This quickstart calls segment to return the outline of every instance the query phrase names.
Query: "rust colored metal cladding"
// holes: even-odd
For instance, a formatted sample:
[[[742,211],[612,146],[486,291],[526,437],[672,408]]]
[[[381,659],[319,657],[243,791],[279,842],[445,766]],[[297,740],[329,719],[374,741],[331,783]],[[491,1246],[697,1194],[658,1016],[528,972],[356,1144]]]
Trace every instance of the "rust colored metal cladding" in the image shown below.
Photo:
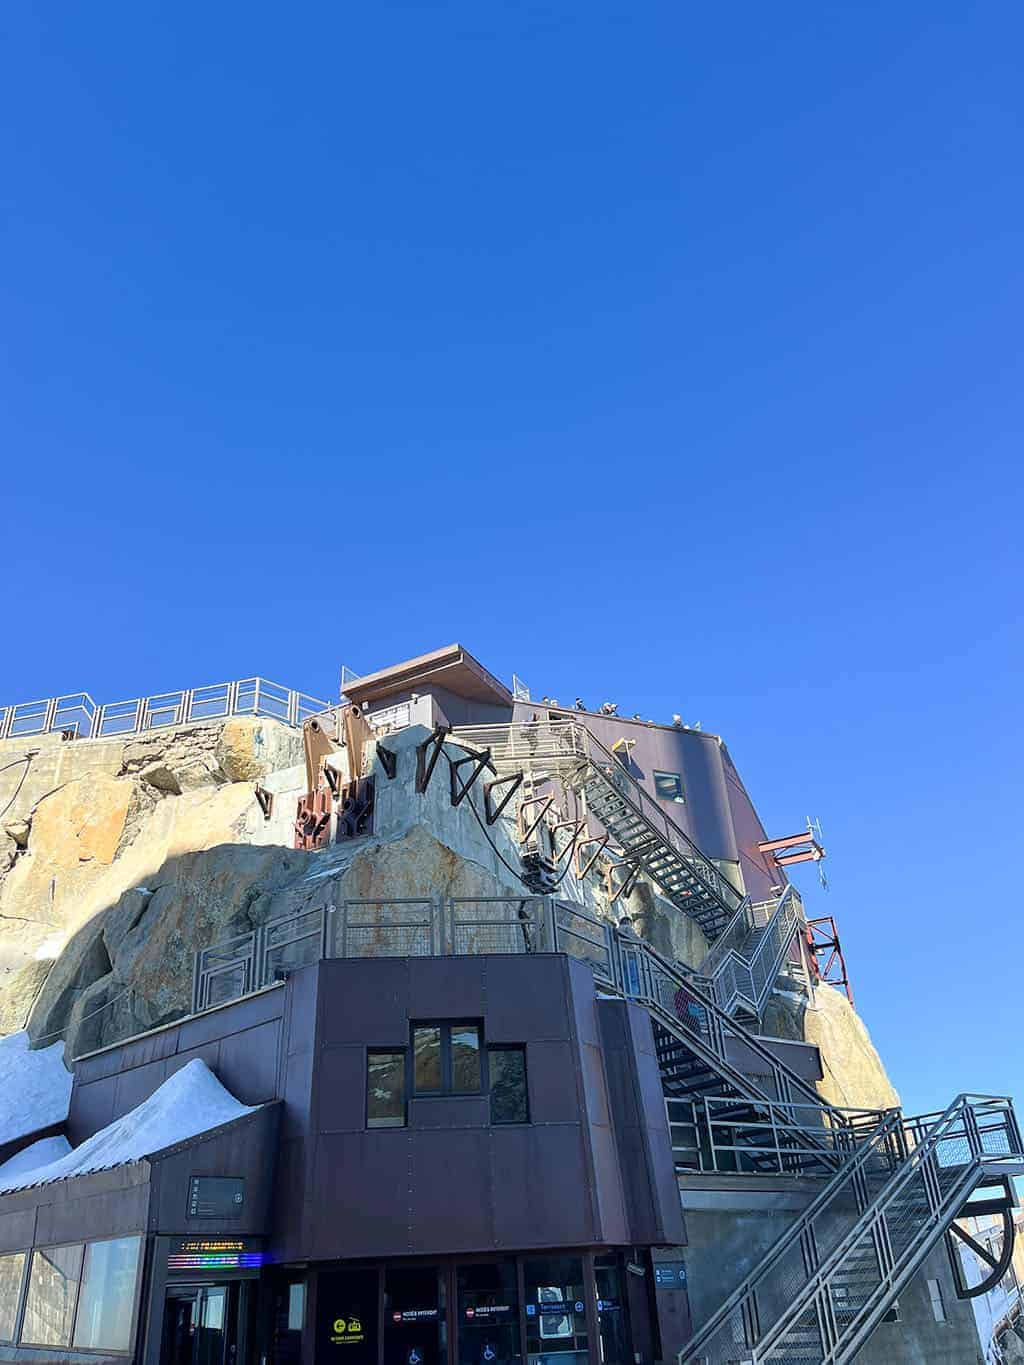
[[[374,781],[372,777],[358,778],[342,786],[338,805],[335,840],[340,842],[372,833],[375,798]]]
[[[325,847],[329,843],[330,833],[330,820],[332,809],[332,799],[330,791],[326,789],[320,789],[299,798],[295,823],[295,838],[294,847],[299,850],[310,851]]]
[[[816,840],[811,829],[799,833],[775,839],[759,841],[757,846],[760,852],[771,856],[773,862],[779,867],[783,867],[807,861],[821,861],[825,856],[825,850]]]

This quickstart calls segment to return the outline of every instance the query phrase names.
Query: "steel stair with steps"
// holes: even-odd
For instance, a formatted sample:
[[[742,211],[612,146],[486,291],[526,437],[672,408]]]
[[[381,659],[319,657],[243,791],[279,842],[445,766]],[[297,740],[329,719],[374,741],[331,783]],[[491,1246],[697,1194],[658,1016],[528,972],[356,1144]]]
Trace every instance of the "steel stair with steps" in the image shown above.
[[[717,938],[733,918],[745,898],[617,758],[581,722],[569,720],[455,728],[449,739],[480,753],[486,752],[493,771],[504,777],[521,771],[537,784],[558,779],[566,789],[584,797],[587,816],[597,820],[621,851],[621,862],[646,874],[675,906],[695,919],[710,942]]]
[[[941,1114],[908,1119],[895,1110],[861,1140],[858,1150],[834,1175],[803,1214],[787,1228],[757,1266],[680,1353],[680,1365],[732,1365],[739,1361],[840,1365],[853,1360],[926,1257],[963,1209],[972,1191],[988,1178],[1024,1172],[1024,1152],[1012,1105],[1008,1099],[961,1095]]]
[[[716,1001],[728,1012],[757,1030],[774,985],[790,959],[792,945],[806,925],[802,902],[795,887],[788,885],[777,900],[752,904],[744,902],[726,929],[710,950],[701,966],[701,974],[712,979]],[[810,987],[802,964],[791,963],[809,992]]]

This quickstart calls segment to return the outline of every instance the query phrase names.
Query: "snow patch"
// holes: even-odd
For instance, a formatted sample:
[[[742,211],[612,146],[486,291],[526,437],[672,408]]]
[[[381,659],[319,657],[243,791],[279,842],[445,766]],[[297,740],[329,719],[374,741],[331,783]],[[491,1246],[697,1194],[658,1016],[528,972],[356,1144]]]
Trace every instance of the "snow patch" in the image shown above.
[[[0,1187],[0,1192],[84,1174],[135,1161],[253,1112],[261,1106],[244,1106],[231,1095],[201,1059],[194,1059],[170,1077],[142,1104],[95,1134],[65,1156],[31,1170],[21,1170],[14,1184]]]
[[[0,1166],[0,1188],[13,1183],[16,1177],[62,1158],[72,1150],[67,1138],[61,1135],[41,1139],[18,1152]]]
[[[64,1043],[59,1041],[44,1049],[30,1050],[28,1033],[22,1030],[0,1039],[0,1145],[65,1121],[68,1115],[72,1086],[72,1076],[63,1063]]]

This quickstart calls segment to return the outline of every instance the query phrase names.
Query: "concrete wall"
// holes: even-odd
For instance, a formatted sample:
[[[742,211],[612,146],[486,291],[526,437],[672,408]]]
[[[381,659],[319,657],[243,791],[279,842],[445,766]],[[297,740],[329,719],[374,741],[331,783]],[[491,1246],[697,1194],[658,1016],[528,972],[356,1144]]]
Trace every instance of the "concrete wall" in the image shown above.
[[[779,1180],[762,1182],[753,1177],[726,1177],[685,1179],[681,1193],[689,1244],[682,1253],[686,1264],[689,1307],[695,1329],[701,1326],[752,1270],[788,1226],[809,1204],[818,1188],[802,1189],[797,1179],[786,1189]],[[899,1323],[882,1323],[856,1358],[864,1365],[971,1365],[980,1360],[973,1313],[968,1302],[957,1300],[944,1247],[940,1242],[899,1298]],[[946,1313],[946,1323],[936,1323],[926,1282],[930,1276],[939,1280]],[[785,1306],[783,1301],[763,1307],[763,1321],[768,1321]],[[799,1277],[799,1247],[789,1252]]]

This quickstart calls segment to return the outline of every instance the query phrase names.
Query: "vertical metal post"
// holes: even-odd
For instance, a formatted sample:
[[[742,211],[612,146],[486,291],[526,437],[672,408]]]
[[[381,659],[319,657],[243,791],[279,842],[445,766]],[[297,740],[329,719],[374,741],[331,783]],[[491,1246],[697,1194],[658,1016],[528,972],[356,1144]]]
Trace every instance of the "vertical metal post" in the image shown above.
[[[297,691],[289,691],[288,695],[287,712],[289,723],[294,726],[298,725],[299,697]]]

